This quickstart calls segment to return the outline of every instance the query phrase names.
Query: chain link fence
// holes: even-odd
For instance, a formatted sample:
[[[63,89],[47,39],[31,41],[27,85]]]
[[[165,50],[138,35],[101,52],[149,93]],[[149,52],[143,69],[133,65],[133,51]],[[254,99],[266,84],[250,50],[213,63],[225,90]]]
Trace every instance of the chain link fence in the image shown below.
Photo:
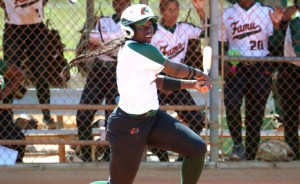
[[[0,15],[0,34],[4,36],[0,40],[2,47],[0,55],[4,59],[17,64],[26,72],[27,78],[24,84],[28,89],[26,95],[21,99],[3,99],[1,106],[2,124],[7,123],[0,131],[1,137],[1,145],[14,145],[9,148],[19,147],[19,152],[24,153],[23,162],[28,163],[109,161],[109,146],[106,140],[105,121],[118,102],[118,95],[115,76],[116,64],[116,52],[91,59],[72,68],[66,76],[67,82],[61,80],[60,73],[69,61],[81,54],[91,51],[93,47],[89,40],[94,38],[94,31],[102,36],[95,38],[105,43],[121,35],[118,25],[112,23],[114,11],[112,1],[80,0],[73,4],[68,1],[50,0],[44,7],[44,15],[43,24],[34,27],[24,25],[20,27],[5,25],[5,16],[9,15],[2,8]],[[288,124],[285,128],[288,136],[284,137],[283,126],[284,121],[299,121],[299,59],[292,57],[284,57],[283,35],[275,36],[269,46],[265,41],[269,33],[265,34],[262,38],[254,38],[268,29],[269,23],[262,18],[255,21],[255,25],[250,22],[243,23],[237,22],[229,24],[227,30],[224,24],[220,29],[213,26],[207,21],[201,21],[191,2],[179,1],[180,6],[177,27],[183,35],[176,36],[176,31],[165,27],[166,31],[175,33],[153,37],[153,44],[169,57],[197,68],[202,68],[202,48],[213,41],[217,41],[216,37],[209,39],[208,29],[212,32],[219,32],[230,38],[228,31],[232,26],[237,33],[234,38],[242,41],[240,47],[228,46],[222,41],[220,49],[212,47],[220,52],[219,57],[212,60],[219,63],[218,78],[213,80],[215,93],[210,94],[215,96],[204,95],[192,90],[176,92],[159,92],[161,108],[180,120],[204,138],[208,144],[209,149],[207,160],[211,160],[211,147],[217,148],[218,161],[231,160],[237,144],[242,147],[248,159],[254,159],[258,143],[271,139],[285,139],[296,153],[297,149],[298,126]],[[145,152],[145,161],[167,161],[171,162],[182,159],[178,154],[149,147]],[[168,4],[164,4],[159,10],[159,1],[149,0],[148,4],[160,18],[162,9],[168,8]],[[212,109],[219,109],[218,120],[216,124],[211,124],[210,113]],[[211,144],[212,128],[218,131],[217,145]],[[219,9],[222,13],[231,3],[219,0]],[[234,10],[232,14],[228,13],[228,20],[235,16],[244,17]],[[219,99],[217,106],[209,106],[211,99]],[[260,51],[267,49],[271,50],[270,54],[259,55]],[[242,39],[253,32],[249,43]],[[249,44],[253,52],[242,52]],[[15,124],[22,128],[22,133],[18,133]],[[293,99],[298,99],[298,107],[293,105]],[[296,96],[291,96],[292,91],[297,88]],[[199,30],[206,32],[199,38]],[[287,63],[292,60],[298,67]],[[260,17],[263,12],[257,12],[255,16]],[[13,109],[13,117],[11,111],[4,109]],[[123,4],[115,7],[123,8]],[[43,62],[42,66],[35,62]],[[210,12],[207,6],[205,12]],[[215,6],[211,11],[217,11]],[[282,99],[292,99],[283,102]],[[102,25],[99,26],[99,17]],[[14,121],[13,126],[9,121]]]

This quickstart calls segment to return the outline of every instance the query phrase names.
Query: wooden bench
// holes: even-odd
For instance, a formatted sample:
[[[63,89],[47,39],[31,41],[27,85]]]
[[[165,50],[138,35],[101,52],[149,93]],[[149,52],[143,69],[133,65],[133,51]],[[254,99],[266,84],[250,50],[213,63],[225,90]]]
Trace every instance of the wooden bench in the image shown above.
[[[78,105],[81,97],[82,91],[81,89],[50,89],[51,97],[50,101],[51,105],[67,105],[74,106]],[[13,102],[14,105],[31,105],[32,108],[23,109],[21,108],[14,108],[13,110],[15,115],[27,114],[36,115],[41,115],[41,108],[38,106],[41,106],[38,101],[36,93],[36,91],[34,88],[30,88],[24,97],[20,100],[16,99]],[[51,115],[52,115],[56,116],[58,124],[58,129],[63,128],[64,116],[75,116],[77,110],[73,109],[55,109],[50,107]],[[102,113],[100,110],[98,113]]]
[[[78,133],[77,129],[70,129],[48,130],[38,130],[32,129],[34,130],[24,130],[24,133],[26,137],[26,140],[27,144],[32,145],[58,145],[58,150],[59,162],[66,162],[65,155],[66,157],[66,145],[93,145],[91,146],[101,145],[106,146],[104,145],[109,145],[107,141],[96,141],[78,141],[77,138],[77,133]],[[93,134],[95,138],[97,138],[101,137],[101,132],[104,132],[99,128],[93,128]]]
[[[61,122],[57,130],[27,130],[25,133],[27,140],[26,140],[28,144],[53,144],[58,145],[59,162],[65,162],[65,156],[66,152],[65,145],[81,145],[85,144],[94,145],[108,145],[108,141],[104,141],[100,143],[96,141],[77,141],[77,129],[63,129],[63,117],[68,115],[69,116],[75,116],[77,111],[80,98],[81,97],[82,89],[72,89],[51,89],[51,104],[49,107],[52,115],[56,115],[58,122]],[[14,100],[13,104],[17,106],[19,105],[21,106],[25,104],[26,108],[14,108],[14,114],[24,114],[41,115],[41,109],[37,99],[35,89],[31,88],[22,100]],[[262,138],[278,138],[282,139],[284,134],[282,132],[274,130],[268,131],[262,131],[261,134]],[[197,105],[202,107],[206,104],[205,96],[201,96],[197,91],[191,91],[191,95],[192,95]],[[230,135],[228,131],[221,131],[221,130],[217,133],[221,136],[225,138],[230,138]],[[204,130],[200,136],[210,136],[210,132]],[[95,129],[93,131],[94,136],[100,136],[99,130]],[[269,105],[268,103],[269,110],[267,112],[272,108],[272,102],[271,100]],[[164,109],[174,110],[177,108],[168,107]],[[97,112],[99,114],[103,113],[103,108]],[[245,135],[245,132],[242,133]],[[220,104],[221,107],[221,101]]]
[[[59,130],[27,130],[24,132],[27,140],[26,140],[28,144],[35,144],[58,145],[58,150],[59,162],[66,162],[65,156],[66,154],[66,145],[94,145],[92,146],[100,145],[104,146],[110,144],[106,141],[78,141],[77,138],[77,129],[61,129]],[[261,138],[264,139],[283,139],[284,133],[283,131],[271,130],[263,130],[265,131],[261,131]],[[220,138],[230,138],[230,135],[228,130],[223,130],[225,131],[218,130],[218,134]],[[99,128],[95,128],[94,127],[93,132],[94,137],[98,136],[99,137],[101,136],[101,132]],[[201,133],[201,137],[205,138],[210,136],[210,132],[209,130],[205,130]],[[243,131],[243,136],[245,136],[245,131]],[[300,130],[299,133],[300,135]]]
[[[75,116],[79,105],[79,101],[82,93],[82,89],[72,89],[50,89],[51,95],[51,104],[45,106],[51,110],[51,115],[56,116],[59,124],[58,129],[54,130],[26,130],[25,132],[27,144],[54,144],[58,145],[58,153],[60,162],[65,162],[65,145],[71,144],[84,144],[97,145],[97,143],[89,142],[87,141],[83,142],[77,141],[77,129],[63,129],[64,116]],[[22,114],[41,115],[41,107],[46,105],[43,105],[39,104],[36,94],[35,88],[30,88],[26,94],[23,98],[19,100],[15,99],[13,102],[14,108],[13,109],[15,116],[21,115]],[[194,97],[197,105],[205,105],[205,99],[197,93],[192,91]],[[100,136],[97,129],[94,129],[93,132],[94,136]],[[99,109],[97,115],[104,115],[103,107],[100,111]],[[109,144],[104,141],[103,144]],[[105,101],[104,101],[102,105],[105,105]],[[200,108],[198,107],[190,107],[193,108]],[[23,141],[16,141],[21,143]],[[66,107],[66,109],[63,108]]]
[[[61,89],[50,89],[51,96],[50,105],[43,105],[39,104],[37,97],[35,88],[29,88],[25,96],[21,100],[15,99],[12,104],[16,106],[13,109],[15,115],[17,116],[22,114],[41,115],[42,106],[47,106],[51,111],[51,115],[57,116],[58,127],[59,129],[64,127],[63,123],[64,121],[64,116],[76,116],[77,109],[80,107],[79,103],[82,93],[82,89],[71,89],[67,88]],[[199,93],[195,91],[190,91],[198,107],[199,106],[205,106],[205,97]],[[98,110],[97,115],[102,116],[104,115],[104,111],[102,106],[102,110]],[[105,105],[105,101],[99,105]],[[22,108],[22,106],[26,106],[26,108]],[[62,108],[66,107],[66,109]]]

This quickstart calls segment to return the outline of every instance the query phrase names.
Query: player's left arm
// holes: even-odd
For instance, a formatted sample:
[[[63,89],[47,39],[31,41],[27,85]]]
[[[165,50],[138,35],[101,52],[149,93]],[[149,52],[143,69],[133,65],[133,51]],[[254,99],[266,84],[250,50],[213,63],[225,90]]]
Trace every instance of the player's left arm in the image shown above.
[[[205,74],[199,69],[189,66],[186,65],[182,63],[173,62],[173,61],[166,59],[165,64],[164,62],[164,67],[162,71],[163,72],[173,77],[184,79],[194,79],[207,81],[209,80],[209,76]]]
[[[171,91],[175,91],[183,89],[195,89],[201,92],[201,87],[206,86],[207,86],[209,90],[212,88],[212,85],[210,81],[196,80],[185,80],[171,77],[162,75],[159,75],[156,80],[156,84],[158,89],[161,90]]]

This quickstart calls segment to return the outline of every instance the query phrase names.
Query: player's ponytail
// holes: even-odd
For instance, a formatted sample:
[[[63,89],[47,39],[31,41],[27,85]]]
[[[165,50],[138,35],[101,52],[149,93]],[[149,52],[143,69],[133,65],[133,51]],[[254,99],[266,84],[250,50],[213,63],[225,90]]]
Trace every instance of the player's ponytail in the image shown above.
[[[104,54],[106,54],[110,52],[119,47],[123,46],[125,43],[125,37],[120,37],[100,46],[97,50],[80,55],[70,61],[67,66],[63,69],[61,73],[61,77],[64,76],[63,74],[70,69],[75,66],[79,63],[88,61],[89,58],[94,58]]]

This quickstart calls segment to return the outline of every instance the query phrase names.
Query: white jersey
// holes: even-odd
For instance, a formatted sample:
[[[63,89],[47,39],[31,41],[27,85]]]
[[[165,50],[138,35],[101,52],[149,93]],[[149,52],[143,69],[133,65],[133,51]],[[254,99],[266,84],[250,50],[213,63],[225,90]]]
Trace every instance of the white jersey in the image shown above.
[[[287,29],[284,43],[284,56],[289,57],[298,57],[293,46],[291,33],[290,24]],[[292,62],[293,64],[298,66],[299,68],[300,66],[300,62],[299,60],[297,61]],[[300,19],[300,17],[296,17],[299,19]]]
[[[255,3],[250,9],[246,10],[242,8],[236,2],[235,4],[225,9],[223,16],[220,17],[219,24],[219,41],[228,41],[229,45],[229,50],[238,50],[242,56],[265,56],[269,54],[268,47],[268,37],[273,34],[273,25],[272,21],[269,16],[269,10],[273,11],[272,9],[265,6],[261,6],[260,3]]]
[[[132,114],[142,114],[147,112],[150,110],[157,110],[159,107],[156,82],[155,81],[157,77],[159,72],[163,69],[163,65],[166,59],[155,47],[149,44],[143,43],[138,43],[134,41],[126,41],[125,45],[121,48],[118,54],[117,75],[117,81],[118,89],[120,96],[120,100],[118,106],[127,113]]]
[[[5,22],[9,24],[20,25],[28,25],[40,23],[43,21],[43,0],[2,0],[5,4],[6,9],[5,12],[6,13]]]
[[[158,23],[158,28],[156,33],[155,34],[152,39],[152,45],[153,45],[160,50],[163,55],[174,62],[182,62],[185,57],[188,45],[188,40],[191,39],[195,39],[199,38],[203,31],[204,30],[200,28],[188,23],[184,23],[180,22],[176,24],[176,28],[173,34],[172,32],[171,32],[159,24]]]
[[[112,40],[120,37],[123,35],[121,29],[120,20],[117,24],[113,18],[113,15],[112,15],[108,17],[103,17],[99,19],[98,23],[96,25],[95,29],[91,31],[90,37],[91,39],[95,39],[96,42],[104,43],[104,44]],[[115,50],[109,53],[109,55],[102,55],[98,57],[100,60],[107,61],[116,61],[116,58],[118,53],[118,49],[115,49]],[[99,26],[100,24],[100,28],[99,30]]]

